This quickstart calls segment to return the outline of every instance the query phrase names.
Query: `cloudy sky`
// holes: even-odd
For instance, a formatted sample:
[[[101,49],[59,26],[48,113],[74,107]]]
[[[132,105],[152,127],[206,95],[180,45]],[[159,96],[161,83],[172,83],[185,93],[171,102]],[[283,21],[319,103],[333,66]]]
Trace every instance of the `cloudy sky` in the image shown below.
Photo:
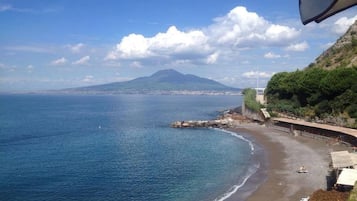
[[[263,87],[274,73],[284,71],[293,71],[306,67],[320,54],[336,41],[357,18],[357,8],[353,7],[319,24],[313,23],[303,27],[299,19],[298,0],[276,0],[272,1],[250,0],[132,0],[90,0],[62,0],[58,1],[28,0],[0,0],[0,91],[25,91],[74,87],[129,80],[138,77],[150,75],[161,69],[175,69],[183,73],[187,73],[213,79],[229,86],[238,87],[256,87],[259,74],[259,86]]]

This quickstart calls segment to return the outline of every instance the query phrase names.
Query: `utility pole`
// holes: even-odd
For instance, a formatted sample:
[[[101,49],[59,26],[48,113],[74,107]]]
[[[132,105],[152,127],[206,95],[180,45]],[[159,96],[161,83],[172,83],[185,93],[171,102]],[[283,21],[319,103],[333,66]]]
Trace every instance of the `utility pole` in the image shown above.
[[[259,67],[257,67],[257,76],[256,87],[257,91],[259,87]]]

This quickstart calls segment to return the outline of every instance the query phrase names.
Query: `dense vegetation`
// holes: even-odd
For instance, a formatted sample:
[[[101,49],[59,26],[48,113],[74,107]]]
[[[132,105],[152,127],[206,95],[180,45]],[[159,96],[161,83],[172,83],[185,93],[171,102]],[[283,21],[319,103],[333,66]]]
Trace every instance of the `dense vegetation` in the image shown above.
[[[277,73],[272,77],[267,86],[266,93],[269,105],[268,108],[271,111],[283,112],[292,115],[309,119],[317,119],[315,118],[324,119],[332,117],[341,117],[345,119],[357,118],[357,67],[352,68],[338,68],[329,71],[318,68],[310,68],[303,71],[287,72]]]
[[[256,90],[249,88],[245,89],[244,89],[242,93],[244,94],[244,102],[246,107],[251,110],[257,112],[260,110],[261,106],[261,104],[256,101]]]

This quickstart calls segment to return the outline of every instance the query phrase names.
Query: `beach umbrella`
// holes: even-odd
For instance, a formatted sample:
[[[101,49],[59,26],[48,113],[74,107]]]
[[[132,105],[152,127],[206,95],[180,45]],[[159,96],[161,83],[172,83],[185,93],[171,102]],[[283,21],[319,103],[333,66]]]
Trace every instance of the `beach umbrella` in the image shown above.
[[[346,9],[351,7],[355,5],[357,5],[357,0],[299,0],[299,7],[301,20],[304,25],[314,21],[318,23],[335,14]]]

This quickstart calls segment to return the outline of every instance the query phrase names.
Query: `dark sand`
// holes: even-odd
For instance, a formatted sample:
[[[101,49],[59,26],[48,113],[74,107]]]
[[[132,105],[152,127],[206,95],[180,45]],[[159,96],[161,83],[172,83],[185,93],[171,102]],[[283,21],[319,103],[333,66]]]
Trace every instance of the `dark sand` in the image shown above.
[[[245,188],[252,188],[250,189],[242,189],[226,200],[233,201],[241,201],[242,197],[239,193],[249,193],[256,191],[245,200],[250,201],[298,201],[302,198],[311,195],[315,190],[327,188],[327,179],[329,168],[329,164],[331,160],[329,155],[331,151],[344,150],[348,148],[340,145],[334,145],[328,142],[307,137],[299,136],[293,136],[292,134],[278,130],[273,127],[265,127],[257,124],[247,123],[235,127],[229,130],[248,134],[253,140],[263,148],[263,152],[256,156],[261,162],[261,166],[257,172],[248,180]],[[300,166],[305,166],[309,172],[307,173],[296,173]]]

